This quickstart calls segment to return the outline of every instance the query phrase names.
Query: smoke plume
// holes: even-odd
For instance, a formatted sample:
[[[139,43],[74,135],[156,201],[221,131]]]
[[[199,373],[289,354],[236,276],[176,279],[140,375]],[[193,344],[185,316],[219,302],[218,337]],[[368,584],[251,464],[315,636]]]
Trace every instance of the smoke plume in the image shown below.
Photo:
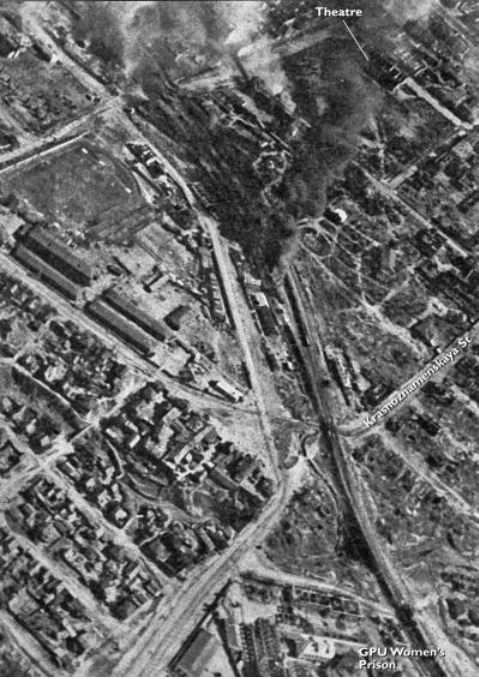
[[[75,6],[81,10],[81,19],[74,22],[74,38],[88,43],[91,51],[108,64],[122,66],[128,78],[138,79],[138,73],[152,66],[155,62],[174,79],[188,74],[204,67],[222,63],[224,68],[234,71],[230,56],[250,51],[249,68],[250,75],[260,77],[270,93],[284,95],[288,107],[293,108],[289,94],[290,84],[282,67],[281,59],[272,51],[272,39],[263,29],[266,16],[264,3],[254,0],[182,0],[178,2],[171,0],[136,0],[119,3],[112,0],[95,0],[91,2],[76,2]]]
[[[161,98],[164,72],[173,80],[213,66],[233,71],[231,55],[240,56],[250,76],[257,75],[272,94],[280,94],[289,111],[294,110],[308,122],[310,127],[293,145],[293,161],[277,193],[278,212],[261,223],[266,232],[264,240],[270,261],[286,260],[298,243],[294,223],[303,217],[320,217],[326,204],[328,187],[342,172],[355,153],[361,131],[375,116],[381,105],[381,92],[367,76],[368,63],[342,21],[336,17],[318,19],[314,0],[292,1],[223,0],[141,1],[118,3],[106,0],[83,3],[83,14],[75,29],[77,35],[90,42],[90,48],[112,64],[122,64],[129,81],[139,83],[148,99]],[[362,17],[349,19],[348,24],[363,47],[385,51],[390,30],[410,20],[426,20],[437,6],[437,0],[361,0]],[[273,48],[276,37],[292,31],[327,31],[328,38],[300,54],[281,59]],[[344,9],[344,0],[326,0],[320,4],[332,9]]]
[[[154,58],[173,78],[180,77],[204,66],[222,62],[223,68],[234,72],[230,56],[251,54],[248,65],[250,75],[260,77],[268,90],[273,94],[284,95],[287,105],[293,107],[289,94],[290,84],[282,67],[281,59],[272,51],[272,39],[262,30],[265,16],[263,3],[249,0],[209,0],[201,2],[186,0],[175,2],[166,0],[162,2],[151,2],[135,3],[135,10],[130,9],[127,16],[124,10],[121,24],[124,35],[126,73],[132,74],[149,66],[144,62]]]
[[[328,29],[329,39],[305,56],[291,59],[286,64],[286,70],[294,86],[292,95],[297,105],[297,111],[309,121],[311,127],[295,151],[293,165],[283,184],[282,189],[286,210],[296,218],[316,218],[322,214],[327,201],[328,187],[341,175],[357,149],[360,135],[366,125],[372,124],[382,105],[382,92],[368,77],[368,63],[342,21],[333,17],[321,19],[321,27]],[[399,4],[395,1],[363,0],[360,4],[363,16],[347,21],[361,45],[387,52],[391,48],[390,35],[394,29],[411,20],[426,21],[438,6],[437,0],[405,0]],[[297,244],[294,222],[288,221],[287,235],[280,243],[279,263],[283,266],[287,266],[295,251]],[[333,9],[344,9],[343,0],[327,0],[320,5]],[[289,20],[298,21],[298,11],[293,9]]]
[[[88,43],[90,51],[109,66],[123,66],[124,48],[124,38],[118,18],[112,3],[105,1],[89,2],[79,14],[79,18],[73,22],[72,29],[73,36],[76,41]]]

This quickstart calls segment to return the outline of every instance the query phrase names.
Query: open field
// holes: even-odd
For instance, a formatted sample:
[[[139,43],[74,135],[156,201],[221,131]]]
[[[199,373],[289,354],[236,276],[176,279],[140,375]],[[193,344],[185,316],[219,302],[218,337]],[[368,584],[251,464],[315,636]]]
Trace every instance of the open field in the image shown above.
[[[139,202],[140,193],[134,178],[123,165],[98,146],[86,141],[80,141],[57,155],[48,155],[22,172],[20,184],[18,173],[14,170],[5,177],[2,183],[5,193],[13,192],[22,199],[26,200],[50,221],[59,221],[71,227],[85,227],[99,219],[101,215],[113,208],[123,205],[125,209],[131,208]]]

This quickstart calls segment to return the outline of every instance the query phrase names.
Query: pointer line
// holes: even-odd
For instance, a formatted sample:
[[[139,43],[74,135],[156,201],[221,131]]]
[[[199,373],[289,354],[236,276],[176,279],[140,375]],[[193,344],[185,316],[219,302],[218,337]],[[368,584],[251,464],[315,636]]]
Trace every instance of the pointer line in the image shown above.
[[[362,53],[368,62],[371,61],[369,57],[366,53],[363,48],[358,41],[354,34],[345,20],[343,18],[343,22],[347,29]]]

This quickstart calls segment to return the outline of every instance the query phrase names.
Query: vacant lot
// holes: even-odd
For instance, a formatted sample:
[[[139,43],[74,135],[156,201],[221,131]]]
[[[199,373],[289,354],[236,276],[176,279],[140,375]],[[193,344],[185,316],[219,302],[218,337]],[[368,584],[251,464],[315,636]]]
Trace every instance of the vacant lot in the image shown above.
[[[87,141],[81,141],[68,147],[58,154],[48,154],[41,160],[31,165],[25,170],[8,174],[2,183],[7,192],[11,191],[27,201],[50,221],[59,221],[63,225],[75,228],[83,227],[99,219],[101,215],[114,207],[128,209],[138,205],[141,199],[139,190],[135,181],[128,169],[99,147]]]

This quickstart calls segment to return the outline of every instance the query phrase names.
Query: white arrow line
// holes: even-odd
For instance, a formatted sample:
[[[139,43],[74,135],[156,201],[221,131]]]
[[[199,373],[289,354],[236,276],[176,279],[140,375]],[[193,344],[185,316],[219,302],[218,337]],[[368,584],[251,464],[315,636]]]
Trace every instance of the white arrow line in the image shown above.
[[[343,22],[347,29],[362,53],[368,62],[371,61],[369,57],[366,53],[363,48],[358,41],[354,34],[345,20],[343,18]]]

